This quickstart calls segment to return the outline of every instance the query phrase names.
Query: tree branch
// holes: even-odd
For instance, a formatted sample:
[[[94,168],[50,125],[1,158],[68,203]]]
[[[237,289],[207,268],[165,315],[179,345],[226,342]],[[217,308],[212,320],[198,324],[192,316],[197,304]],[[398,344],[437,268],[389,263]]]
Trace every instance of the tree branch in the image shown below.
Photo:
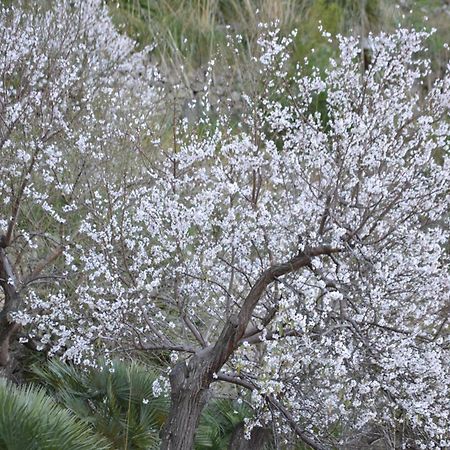
[[[183,316],[183,320],[195,338],[200,344],[203,348],[207,346],[207,345],[203,337],[198,329],[195,325],[185,313]]]
[[[25,279],[22,284],[26,285],[36,279],[41,272],[49,265],[53,262],[62,254],[63,250],[63,246],[59,246],[43,260],[38,263],[34,269]]]
[[[297,330],[289,329],[284,332],[280,335],[277,331],[268,331],[266,335],[264,340],[261,340],[262,331],[259,332],[247,338],[245,337],[239,341],[239,345],[242,345],[245,341],[249,344],[255,344],[270,340],[274,340],[278,333],[279,339],[290,336],[298,336],[301,334]]]
[[[275,407],[282,414],[299,438],[305,443],[315,450],[328,450],[324,446],[312,440],[310,437],[306,435],[305,431],[300,428],[297,422],[290,412],[279,402],[271,395],[263,395],[266,401]],[[215,380],[231,383],[245,388],[252,391],[254,390],[258,390],[257,386],[251,382],[235,376],[224,374],[218,374]]]
[[[328,255],[341,252],[341,249],[324,245],[310,248],[307,253],[302,253],[296,256],[285,263],[274,265],[263,272],[251,289],[244,302],[237,316],[232,315],[224,327],[216,343],[211,351],[212,357],[212,367],[214,372],[218,371],[228,359],[238,345],[244,334],[256,306],[269,285],[281,276],[297,271],[302,268],[310,265],[312,258],[319,256]]]

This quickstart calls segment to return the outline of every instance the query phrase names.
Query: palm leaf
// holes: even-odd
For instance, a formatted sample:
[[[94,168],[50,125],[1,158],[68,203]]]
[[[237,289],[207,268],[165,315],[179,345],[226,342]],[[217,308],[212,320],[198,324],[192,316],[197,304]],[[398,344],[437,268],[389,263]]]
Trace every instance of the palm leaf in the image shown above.
[[[230,399],[217,399],[210,402],[205,409],[201,417],[200,423],[197,430],[195,442],[196,446],[196,450],[204,450],[208,449],[215,450],[221,450],[228,447],[228,444],[233,433],[237,426],[243,422],[244,418],[251,417],[252,413],[251,409],[245,403],[239,403]]]
[[[104,439],[94,433],[88,424],[79,419],[68,411],[62,408],[42,389],[37,389],[30,386],[22,388],[18,388],[4,380],[0,380],[0,448],[7,450],[58,450],[62,449],[69,450],[77,450],[106,449],[111,448]]]
[[[52,393],[59,403],[89,423],[100,434],[106,437],[114,448],[145,449],[158,448],[160,441],[159,434],[167,416],[168,408],[168,399],[163,396],[155,398],[152,391],[152,386],[158,375],[156,371],[148,367],[135,363],[128,363],[116,361],[111,365],[107,365],[103,362],[98,363],[102,370],[94,369],[85,370],[54,359],[43,366],[36,366],[31,369],[34,381],[46,387],[48,391]]]

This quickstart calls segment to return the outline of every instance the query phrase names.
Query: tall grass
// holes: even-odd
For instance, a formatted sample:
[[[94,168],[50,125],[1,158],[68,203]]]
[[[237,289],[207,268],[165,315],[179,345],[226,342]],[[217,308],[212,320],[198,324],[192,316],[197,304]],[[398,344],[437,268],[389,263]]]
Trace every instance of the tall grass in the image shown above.
[[[142,43],[157,43],[156,54],[161,64],[197,68],[203,66],[219,48],[223,55],[226,51],[226,36],[230,29],[235,33],[241,34],[244,43],[251,41],[257,33],[259,23],[277,20],[281,28],[288,31],[296,27],[299,31],[297,46],[299,58],[307,53],[311,48],[322,44],[320,34],[316,31],[320,20],[331,33],[351,33],[365,35],[370,31],[391,30],[400,22],[405,25],[419,27],[426,26],[438,28],[437,44],[449,39],[450,33],[450,12],[445,13],[445,3],[441,0],[407,0],[400,2],[389,0],[119,0],[112,9],[117,22]]]

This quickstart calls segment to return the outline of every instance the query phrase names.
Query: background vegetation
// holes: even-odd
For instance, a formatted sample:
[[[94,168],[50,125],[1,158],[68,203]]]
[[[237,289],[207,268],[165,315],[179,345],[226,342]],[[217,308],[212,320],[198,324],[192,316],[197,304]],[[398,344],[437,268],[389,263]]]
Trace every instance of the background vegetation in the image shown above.
[[[283,31],[299,30],[295,42],[297,62],[306,56],[325,65],[332,47],[317,29],[320,22],[329,33],[355,34],[366,37],[368,33],[393,30],[399,24],[409,27],[435,27],[437,31],[430,45],[436,70],[440,70],[442,61],[446,60],[442,46],[450,36],[450,12],[447,0],[404,0],[400,1],[380,0],[118,0],[111,3],[111,10],[118,26],[133,37],[142,45],[155,45],[154,58],[164,67],[182,67],[186,70],[194,70],[204,65],[219,52],[235,65],[238,71],[238,66],[249,62],[251,44],[258,32],[258,24],[278,21]],[[238,56],[227,47],[227,36],[230,31],[239,33],[242,37],[243,51]],[[313,48],[315,55],[310,55]]]

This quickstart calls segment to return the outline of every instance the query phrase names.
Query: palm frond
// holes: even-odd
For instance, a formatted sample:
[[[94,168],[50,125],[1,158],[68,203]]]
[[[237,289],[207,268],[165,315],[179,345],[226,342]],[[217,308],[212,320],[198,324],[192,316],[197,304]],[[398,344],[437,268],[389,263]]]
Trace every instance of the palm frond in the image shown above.
[[[42,388],[26,387],[17,387],[4,380],[0,380],[0,448],[7,450],[59,450],[63,448],[69,450],[79,450],[106,449],[111,448],[105,440],[93,432],[89,425],[78,418],[67,410],[59,406]]]
[[[197,430],[195,443],[197,450],[204,450],[208,449],[215,450],[220,450],[227,448],[231,437],[237,426],[243,422],[245,417],[251,417],[253,411],[244,403],[239,403],[230,399],[217,399],[210,402],[205,409],[201,417],[200,423]]]
[[[158,376],[157,372],[151,368],[137,363],[127,363],[115,360],[111,365],[99,362],[100,369],[82,369],[54,359],[47,363],[44,367],[38,366],[32,368],[34,381],[46,387],[48,391],[52,393],[59,403],[89,423],[100,434],[106,437],[113,446],[119,448],[142,449],[158,448],[160,441],[159,434],[167,416],[168,408],[168,400],[165,396],[153,397],[152,385]]]

